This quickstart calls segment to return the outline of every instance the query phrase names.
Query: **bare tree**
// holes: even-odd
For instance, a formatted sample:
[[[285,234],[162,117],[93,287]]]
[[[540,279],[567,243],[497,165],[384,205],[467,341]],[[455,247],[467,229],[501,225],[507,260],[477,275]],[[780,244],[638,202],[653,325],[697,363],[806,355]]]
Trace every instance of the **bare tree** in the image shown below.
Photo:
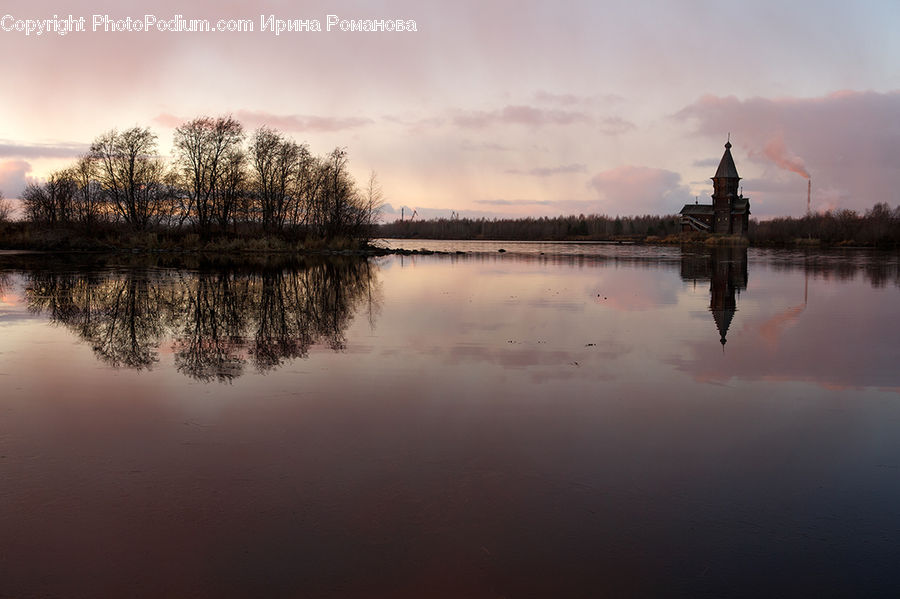
[[[162,214],[169,189],[164,183],[165,166],[157,154],[157,137],[147,128],[135,127],[120,133],[112,130],[98,137],[91,146],[90,155],[97,163],[97,177],[103,190],[109,197],[112,208],[121,219],[137,229],[144,229]]]
[[[71,222],[71,215],[72,201],[75,194],[75,184],[68,170],[52,172],[45,183],[41,184],[32,182],[27,184],[22,196],[22,200],[26,218],[33,222],[38,222],[52,227],[58,224]]]
[[[377,173],[373,170],[370,174],[364,193],[366,216],[366,228],[369,230],[373,229],[380,219],[381,213],[384,203],[384,198],[383,191],[377,179]]]
[[[325,221],[324,233],[327,238],[332,239],[342,235],[352,235],[358,232],[364,218],[364,211],[354,182],[347,169],[348,161],[346,149],[338,147],[334,149],[324,160],[322,166],[324,183],[320,191]]]
[[[0,191],[0,223],[10,222],[13,212],[13,208],[10,200],[4,197],[3,193],[4,192]]]
[[[199,117],[176,129],[174,143],[177,156],[177,162],[183,173],[190,199],[189,206],[193,208],[193,217],[200,231],[207,231],[215,216],[216,193],[220,188],[219,182],[227,155],[240,147],[244,134],[242,125],[231,116],[215,118]]]
[[[263,126],[255,132],[251,141],[249,151],[255,191],[258,202],[264,229],[270,231],[283,226],[289,211],[289,201],[294,197],[290,194],[295,188],[302,147],[292,140],[286,138],[276,131]]]
[[[45,185],[48,197],[51,203],[50,212],[51,219],[50,220],[51,224],[67,224],[72,221],[73,211],[73,204],[76,192],[76,184],[72,172],[68,169],[64,169],[50,174]]]
[[[220,171],[214,192],[214,198],[213,209],[214,217],[222,229],[226,229],[229,223],[237,218],[238,213],[244,211],[247,217],[250,210],[246,201],[248,197],[247,182],[247,154],[238,147],[232,147],[224,154]]]
[[[68,170],[75,185],[75,191],[73,201],[73,219],[86,226],[90,227],[106,218],[105,204],[103,194],[99,183],[96,179],[96,160],[90,155],[86,155],[79,158],[75,165]]]
[[[32,182],[28,182],[22,194],[22,201],[25,217],[28,221],[40,223],[49,222],[49,216],[47,210],[49,203],[46,197],[46,193],[42,185]]]
[[[175,228],[192,222],[202,234],[217,226],[222,232],[241,221],[260,223],[266,232],[283,232],[288,227],[322,238],[368,236],[377,220],[384,196],[373,171],[366,189],[360,190],[349,173],[346,149],[338,147],[326,156],[314,157],[306,144],[300,144],[276,130],[264,126],[253,133],[246,151],[243,146],[244,127],[231,116],[214,118],[201,116],[176,128],[174,140],[175,156],[171,162],[158,156],[157,136],[147,128],[136,127],[123,131],[111,130],[95,138],[88,153],[67,169],[53,173],[44,184],[29,184],[23,196],[23,210],[30,220],[51,225],[77,223],[89,228],[100,221],[124,223],[139,231],[157,224]],[[8,218],[8,208],[0,218]]]

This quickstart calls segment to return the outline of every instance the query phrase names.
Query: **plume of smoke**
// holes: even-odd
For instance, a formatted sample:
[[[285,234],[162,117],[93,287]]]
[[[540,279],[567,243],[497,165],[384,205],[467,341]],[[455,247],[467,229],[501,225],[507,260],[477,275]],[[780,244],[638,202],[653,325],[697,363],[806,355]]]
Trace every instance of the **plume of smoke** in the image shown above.
[[[772,139],[765,145],[763,154],[781,168],[798,174],[809,180],[811,176],[806,169],[804,162],[801,158],[788,150],[782,137],[779,136]]]

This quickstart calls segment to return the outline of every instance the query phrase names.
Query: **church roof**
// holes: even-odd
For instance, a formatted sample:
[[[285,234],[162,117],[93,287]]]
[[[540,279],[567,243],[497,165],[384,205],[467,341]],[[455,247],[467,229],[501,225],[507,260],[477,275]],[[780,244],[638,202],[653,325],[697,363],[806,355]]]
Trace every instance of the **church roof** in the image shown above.
[[[727,308],[723,309],[712,309],[713,317],[720,335],[720,343],[724,346],[726,343],[726,338],[727,332],[735,314],[735,309],[731,308]]]
[[[725,145],[725,151],[720,162],[717,170],[714,179],[721,178],[740,178],[736,169],[736,167],[730,150],[732,146],[729,141]]]
[[[714,213],[713,206],[710,204],[686,204],[679,213],[683,215],[711,215]]]

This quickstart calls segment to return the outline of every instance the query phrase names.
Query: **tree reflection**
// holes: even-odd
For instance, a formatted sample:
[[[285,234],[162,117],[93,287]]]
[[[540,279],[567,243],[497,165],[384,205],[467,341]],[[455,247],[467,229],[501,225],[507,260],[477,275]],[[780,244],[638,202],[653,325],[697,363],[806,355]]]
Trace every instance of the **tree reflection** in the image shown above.
[[[245,361],[242,355],[245,348],[246,302],[250,292],[248,278],[236,277],[230,273],[199,273],[182,279],[180,288],[181,294],[177,301],[170,304],[173,317],[175,363],[177,370],[200,380],[228,380],[242,375]]]
[[[102,360],[115,367],[124,366],[140,370],[152,366],[158,359],[158,347],[163,329],[157,310],[159,287],[144,277],[113,274],[80,276],[69,273],[39,272],[30,274],[30,284],[26,290],[26,297],[30,311],[49,314],[51,321],[63,324],[91,344],[94,351]]]
[[[306,262],[290,267],[255,270],[227,269],[191,272],[174,270],[134,269],[116,272],[84,273],[38,271],[29,273],[30,283],[25,292],[30,311],[48,315],[51,321],[65,326],[91,345],[97,356],[112,367],[149,368],[159,360],[159,348],[164,338],[171,338],[176,370],[201,381],[228,381],[242,375],[249,366],[260,372],[269,371],[292,359],[306,357],[312,345],[323,344],[338,352],[346,347],[345,332],[359,307],[367,309],[371,321],[377,311],[380,293],[374,268],[368,261],[347,259]]]

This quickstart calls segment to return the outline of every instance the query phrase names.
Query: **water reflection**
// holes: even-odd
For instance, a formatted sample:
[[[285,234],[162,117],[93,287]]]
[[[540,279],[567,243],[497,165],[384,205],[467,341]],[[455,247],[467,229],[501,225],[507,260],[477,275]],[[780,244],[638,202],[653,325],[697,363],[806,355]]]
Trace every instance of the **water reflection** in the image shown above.
[[[696,253],[686,252],[681,255],[681,279],[695,283],[709,281],[710,287],[710,309],[720,336],[720,343],[724,347],[727,341],[726,335],[737,310],[737,296],[748,287],[748,259],[746,247],[716,247],[707,252]]]
[[[109,365],[140,370],[152,367],[159,359],[160,344],[171,338],[177,371],[196,379],[228,381],[241,375],[248,365],[260,372],[271,370],[288,360],[305,357],[312,346],[321,343],[338,352],[345,347],[344,332],[361,305],[373,319],[378,308],[380,295],[374,265],[366,260],[309,261],[287,268],[269,268],[252,271],[232,268],[203,271],[156,270],[150,268],[81,273],[62,271],[28,271],[25,299],[31,312],[45,315],[54,323],[61,324],[90,344],[97,357]]]
[[[518,254],[511,245],[504,254],[386,257],[369,264],[349,260],[251,267],[133,263],[134,255],[67,263],[38,256],[13,260],[0,314],[0,565],[2,596],[258,597],[281,596],[429,597],[746,596],[792,595],[896,596],[900,490],[900,370],[896,367],[900,322],[897,255],[846,253],[640,248],[594,256]],[[89,346],[107,363],[146,372],[96,370]],[[278,363],[309,353],[303,368],[274,368]],[[201,388],[191,378],[237,382]],[[377,331],[367,330],[366,316],[378,311]]]

